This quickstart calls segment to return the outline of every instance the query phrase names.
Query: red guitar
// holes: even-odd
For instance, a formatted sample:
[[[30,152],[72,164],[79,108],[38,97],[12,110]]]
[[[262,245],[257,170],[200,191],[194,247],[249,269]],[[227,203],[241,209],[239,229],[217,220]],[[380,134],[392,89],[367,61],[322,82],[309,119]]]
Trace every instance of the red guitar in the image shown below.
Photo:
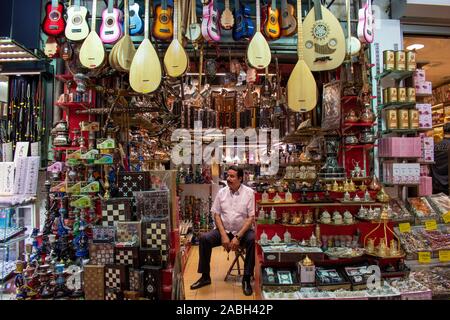
[[[63,17],[63,12],[64,8],[63,4],[59,3],[58,0],[51,0],[51,2],[48,2],[46,6],[46,15],[43,22],[42,27],[45,34],[56,37],[60,35],[64,32],[66,24]]]

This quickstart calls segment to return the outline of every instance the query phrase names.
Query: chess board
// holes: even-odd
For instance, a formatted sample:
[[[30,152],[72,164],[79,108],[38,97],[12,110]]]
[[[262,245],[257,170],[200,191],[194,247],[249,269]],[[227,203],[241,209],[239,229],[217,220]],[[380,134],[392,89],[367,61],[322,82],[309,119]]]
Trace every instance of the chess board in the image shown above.
[[[152,266],[162,266],[162,261],[161,250],[158,248],[141,248],[140,251],[140,262],[141,266],[145,265]]]
[[[134,194],[136,201],[136,212],[138,220],[150,220],[156,218],[165,218],[170,215],[169,194],[169,190],[156,190],[154,191],[145,191],[135,192]]]
[[[122,292],[120,290],[114,289],[106,289],[105,294],[105,300],[124,300],[124,296]]]
[[[144,271],[144,296],[151,300],[160,300],[161,296],[161,267],[147,266],[141,267]]]
[[[117,224],[117,241],[120,242],[131,242],[134,234],[136,234],[140,242],[141,237],[141,222],[139,221],[119,221]],[[138,245],[140,245],[139,241]]]
[[[116,229],[117,228],[113,227],[93,226],[92,229],[93,237],[92,239],[93,243],[111,243],[115,242],[116,236]]]
[[[102,226],[116,226],[119,221],[127,221],[131,220],[131,200],[127,198],[113,198],[102,201]]]
[[[126,265],[131,266],[135,268],[139,267],[139,249],[136,245],[136,247],[118,247],[116,246],[114,250],[114,260],[115,264]]]
[[[104,300],[105,295],[104,266],[96,265],[85,265],[83,274],[84,294],[86,300]]]
[[[169,218],[162,219],[147,221],[142,221],[142,241],[141,246],[144,248],[155,248],[160,249],[163,265],[167,262],[168,258],[169,248],[170,239],[169,238],[170,227]]]
[[[106,265],[105,268],[105,278],[104,276],[105,284],[105,288],[108,289],[113,289],[124,290],[126,289],[128,272],[127,271],[128,266],[124,265],[117,265],[113,264],[115,265]]]
[[[129,288],[131,291],[135,291],[140,293],[143,294],[144,290],[144,272],[145,271],[137,269],[131,268],[129,270]]]
[[[90,259],[89,263],[95,265],[100,265],[113,264],[114,262],[114,245],[109,243],[90,243],[89,245],[89,249]]]

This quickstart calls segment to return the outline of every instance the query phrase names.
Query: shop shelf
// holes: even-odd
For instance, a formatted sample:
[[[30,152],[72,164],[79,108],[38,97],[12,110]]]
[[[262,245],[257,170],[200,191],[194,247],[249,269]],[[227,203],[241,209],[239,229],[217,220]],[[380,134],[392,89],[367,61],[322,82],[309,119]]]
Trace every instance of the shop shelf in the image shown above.
[[[364,122],[358,122],[354,123],[350,122],[345,122],[343,126],[344,128],[344,129],[352,127],[372,127],[374,124],[374,122],[368,122],[370,123]]]
[[[384,110],[395,109],[406,108],[410,109],[411,108],[415,108],[416,104],[416,102],[405,102],[401,103],[397,102],[392,102],[394,103],[390,103],[380,104],[379,107]]]
[[[420,94],[416,93],[416,97],[430,97],[434,95],[431,94]]]
[[[52,148],[54,149],[52,150],[59,151],[64,151],[68,150],[71,151],[75,151],[80,149],[80,147],[64,146],[56,146]]]
[[[54,104],[58,107],[65,108],[85,108],[89,106],[89,103],[83,102],[58,102]]]
[[[408,187],[415,187],[419,186],[419,184],[403,183],[397,184],[383,183],[384,186],[387,187],[405,186]]]
[[[432,130],[431,128],[418,128],[416,129],[388,129],[382,132],[382,134],[398,133],[401,134],[413,134],[419,132],[424,132]]]
[[[414,71],[407,71],[393,70],[391,71],[385,71],[377,76],[378,81],[379,80],[388,79],[392,79],[398,81],[400,81],[412,76],[414,73]]]
[[[348,150],[357,149],[369,149],[374,147],[374,144],[357,144],[353,145],[344,145],[344,148]]]
[[[0,243],[0,248],[5,248],[19,242],[24,240],[28,238],[29,236],[29,234],[24,234],[26,235],[17,236],[3,243]]]

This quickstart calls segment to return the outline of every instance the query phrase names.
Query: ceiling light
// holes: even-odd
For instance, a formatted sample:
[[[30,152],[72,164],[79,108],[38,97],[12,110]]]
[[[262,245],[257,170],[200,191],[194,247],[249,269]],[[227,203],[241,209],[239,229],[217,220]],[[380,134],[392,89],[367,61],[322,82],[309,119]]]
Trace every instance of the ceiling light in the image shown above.
[[[411,44],[413,45],[409,45],[407,48],[407,50],[411,50],[409,51],[415,50],[419,50],[424,48],[424,45],[422,44]]]

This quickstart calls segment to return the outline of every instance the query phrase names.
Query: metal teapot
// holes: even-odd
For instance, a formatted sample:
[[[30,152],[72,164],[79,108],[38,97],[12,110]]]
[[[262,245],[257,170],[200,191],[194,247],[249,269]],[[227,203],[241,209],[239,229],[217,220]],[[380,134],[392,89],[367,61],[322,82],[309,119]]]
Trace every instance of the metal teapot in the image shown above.
[[[361,132],[359,141],[362,143],[372,143],[375,141],[375,137],[370,128],[366,128]]]
[[[372,110],[370,104],[365,104],[364,110],[362,112],[360,116],[360,121],[363,122],[370,123],[374,121],[375,119],[375,115]]]
[[[345,118],[345,122],[358,122],[359,119],[354,110],[350,110],[346,115]]]

